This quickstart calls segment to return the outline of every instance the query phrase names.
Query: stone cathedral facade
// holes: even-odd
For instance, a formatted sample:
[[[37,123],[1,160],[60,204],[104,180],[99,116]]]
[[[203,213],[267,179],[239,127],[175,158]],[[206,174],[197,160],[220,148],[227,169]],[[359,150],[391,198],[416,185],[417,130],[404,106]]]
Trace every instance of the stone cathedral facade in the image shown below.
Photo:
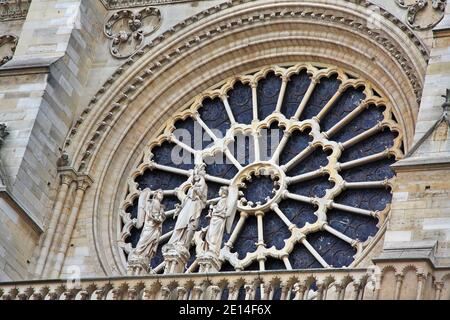
[[[176,300],[303,300],[450,299],[450,6],[446,0],[253,0],[0,0],[0,300],[28,300],[167,299]]]

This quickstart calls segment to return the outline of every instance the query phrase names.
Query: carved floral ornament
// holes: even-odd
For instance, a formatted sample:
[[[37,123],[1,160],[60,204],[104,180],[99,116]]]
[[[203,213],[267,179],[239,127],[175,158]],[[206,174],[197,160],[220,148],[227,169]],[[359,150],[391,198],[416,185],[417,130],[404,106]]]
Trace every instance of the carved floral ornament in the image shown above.
[[[143,161],[129,179],[129,190],[121,207],[122,230],[118,242],[125,255],[131,252],[139,239],[140,231],[135,226],[136,204],[143,190],[162,190],[166,209],[158,251],[150,263],[154,273],[162,272],[165,263],[161,249],[172,235],[177,209],[186,197],[195,163],[205,163],[208,188],[208,204],[214,205],[219,199],[219,189],[224,186],[238,188],[237,213],[230,232],[224,236],[220,252],[220,270],[261,270],[354,267],[364,258],[383,233],[391,199],[390,188],[394,175],[389,165],[403,157],[403,135],[394,115],[390,103],[367,81],[333,66],[305,64],[283,67],[275,66],[265,68],[254,74],[243,75],[229,80],[219,87],[198,96],[188,109],[174,116],[162,134],[145,148]],[[209,225],[206,211],[200,219],[200,225],[193,239],[185,272],[196,272]],[[178,129],[194,133],[195,127],[203,133],[209,141],[200,143],[178,135]],[[188,161],[176,164],[173,157],[181,152],[187,154]],[[244,150],[242,154],[238,152],[240,145]]]
[[[1,66],[7,62],[12,59],[12,57],[15,51],[18,40],[19,39],[15,36],[11,35],[3,35],[5,36],[0,36],[0,66]]]
[[[104,28],[104,32],[107,37],[111,39],[110,47],[110,51],[113,56],[120,59],[127,58],[143,47],[145,38],[159,28],[161,24],[161,12],[156,8],[148,7],[140,11],[122,10],[114,13],[107,21]]]
[[[447,4],[447,0],[395,0],[398,5],[403,8],[407,10],[407,17],[406,21],[408,25],[414,29],[419,30],[427,30],[432,28],[436,26],[443,18],[445,14],[445,9]]]

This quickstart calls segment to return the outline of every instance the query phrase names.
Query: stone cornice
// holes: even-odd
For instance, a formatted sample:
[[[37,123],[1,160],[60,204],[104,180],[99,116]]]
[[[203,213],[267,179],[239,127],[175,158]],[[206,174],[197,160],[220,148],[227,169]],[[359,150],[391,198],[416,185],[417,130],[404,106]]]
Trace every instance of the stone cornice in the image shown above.
[[[29,7],[31,3],[31,0],[5,0],[0,2],[0,21],[14,20],[25,19],[27,15]]]
[[[185,2],[190,2],[193,0],[100,0],[107,10],[122,9],[137,7],[141,7],[149,5],[160,5]]]

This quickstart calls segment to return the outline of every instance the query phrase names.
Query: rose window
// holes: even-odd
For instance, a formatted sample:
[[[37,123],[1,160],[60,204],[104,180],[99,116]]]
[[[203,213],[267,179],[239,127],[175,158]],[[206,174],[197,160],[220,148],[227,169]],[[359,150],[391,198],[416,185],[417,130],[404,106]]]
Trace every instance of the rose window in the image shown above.
[[[368,252],[381,233],[388,213],[391,196],[390,186],[394,174],[390,166],[403,155],[402,134],[389,101],[367,81],[335,67],[302,64],[293,66],[266,68],[255,73],[232,78],[200,95],[188,106],[173,117],[159,137],[148,144],[141,164],[130,178],[128,193],[122,207],[121,217],[122,229],[119,241],[125,257],[137,245],[141,231],[134,226],[139,193],[146,188],[163,190],[166,216],[157,252],[150,262],[154,272],[161,273],[164,267],[164,260],[161,249],[170,237],[176,221],[173,216],[186,193],[188,180],[196,163],[206,163],[206,179],[208,186],[208,205],[217,202],[220,186],[234,186],[238,187],[237,210],[230,233],[224,233],[220,255],[222,271],[245,270],[266,270],[349,267],[356,265]],[[195,261],[209,222],[207,206],[200,217],[200,224],[191,245],[190,256],[185,272],[197,272]]]

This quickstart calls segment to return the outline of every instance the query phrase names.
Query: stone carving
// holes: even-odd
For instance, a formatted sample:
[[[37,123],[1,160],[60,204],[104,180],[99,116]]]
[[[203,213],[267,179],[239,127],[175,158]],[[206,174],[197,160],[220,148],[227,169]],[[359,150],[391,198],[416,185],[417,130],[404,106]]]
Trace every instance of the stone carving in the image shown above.
[[[161,23],[161,12],[156,8],[148,7],[140,11],[122,10],[115,13],[109,18],[104,27],[104,32],[107,37],[111,39],[110,47],[110,51],[113,56],[120,59],[129,57],[136,53],[143,46],[145,38],[159,28]]]
[[[1,66],[11,60],[15,51],[18,40],[18,38],[12,35],[2,35],[4,36],[0,36],[0,66]]]
[[[29,7],[31,3],[31,0],[2,0],[0,3],[0,21],[10,20],[23,19],[25,18],[28,12]]]
[[[140,1],[132,0],[101,0],[101,1],[105,7],[106,8],[110,10],[113,9],[121,9],[133,7],[140,7],[150,5],[158,5],[174,3],[181,2],[186,2],[186,0],[138,0]]]
[[[188,180],[189,189],[186,196],[174,215],[177,220],[171,237],[167,244],[163,248],[163,252],[166,262],[165,273],[178,273],[183,271],[186,263],[190,256],[189,250],[194,234],[198,227],[200,216],[207,203],[208,188],[205,177],[206,175],[205,164],[200,164],[195,166],[192,176]]]
[[[443,18],[445,14],[445,9],[447,4],[447,0],[415,0],[414,2],[410,1],[400,0],[396,0],[396,3],[401,7],[407,10],[407,17],[406,21],[408,25],[412,28],[416,30],[427,30],[432,28],[438,24]]]
[[[128,275],[137,275],[142,274],[142,271],[149,272],[149,266],[151,258],[155,255],[161,234],[162,230],[162,224],[166,218],[164,211],[164,206],[162,203],[164,197],[162,189],[154,192],[152,198],[150,189],[146,189],[140,194],[138,205],[138,214],[137,219],[134,219],[135,226],[139,229],[143,227],[138,243],[135,249],[133,249],[128,258]]]
[[[3,146],[4,140],[9,134],[9,132],[7,130],[7,125],[3,123],[1,124],[0,125],[0,149]]]
[[[200,272],[209,272],[213,271],[216,272],[220,270],[220,253],[224,232],[230,233],[236,212],[237,208],[238,193],[239,191],[237,187],[234,186],[230,187],[222,187],[219,191],[220,200],[218,201],[216,205],[211,205],[208,218],[210,218],[210,222],[203,244],[203,254],[199,258]]]

